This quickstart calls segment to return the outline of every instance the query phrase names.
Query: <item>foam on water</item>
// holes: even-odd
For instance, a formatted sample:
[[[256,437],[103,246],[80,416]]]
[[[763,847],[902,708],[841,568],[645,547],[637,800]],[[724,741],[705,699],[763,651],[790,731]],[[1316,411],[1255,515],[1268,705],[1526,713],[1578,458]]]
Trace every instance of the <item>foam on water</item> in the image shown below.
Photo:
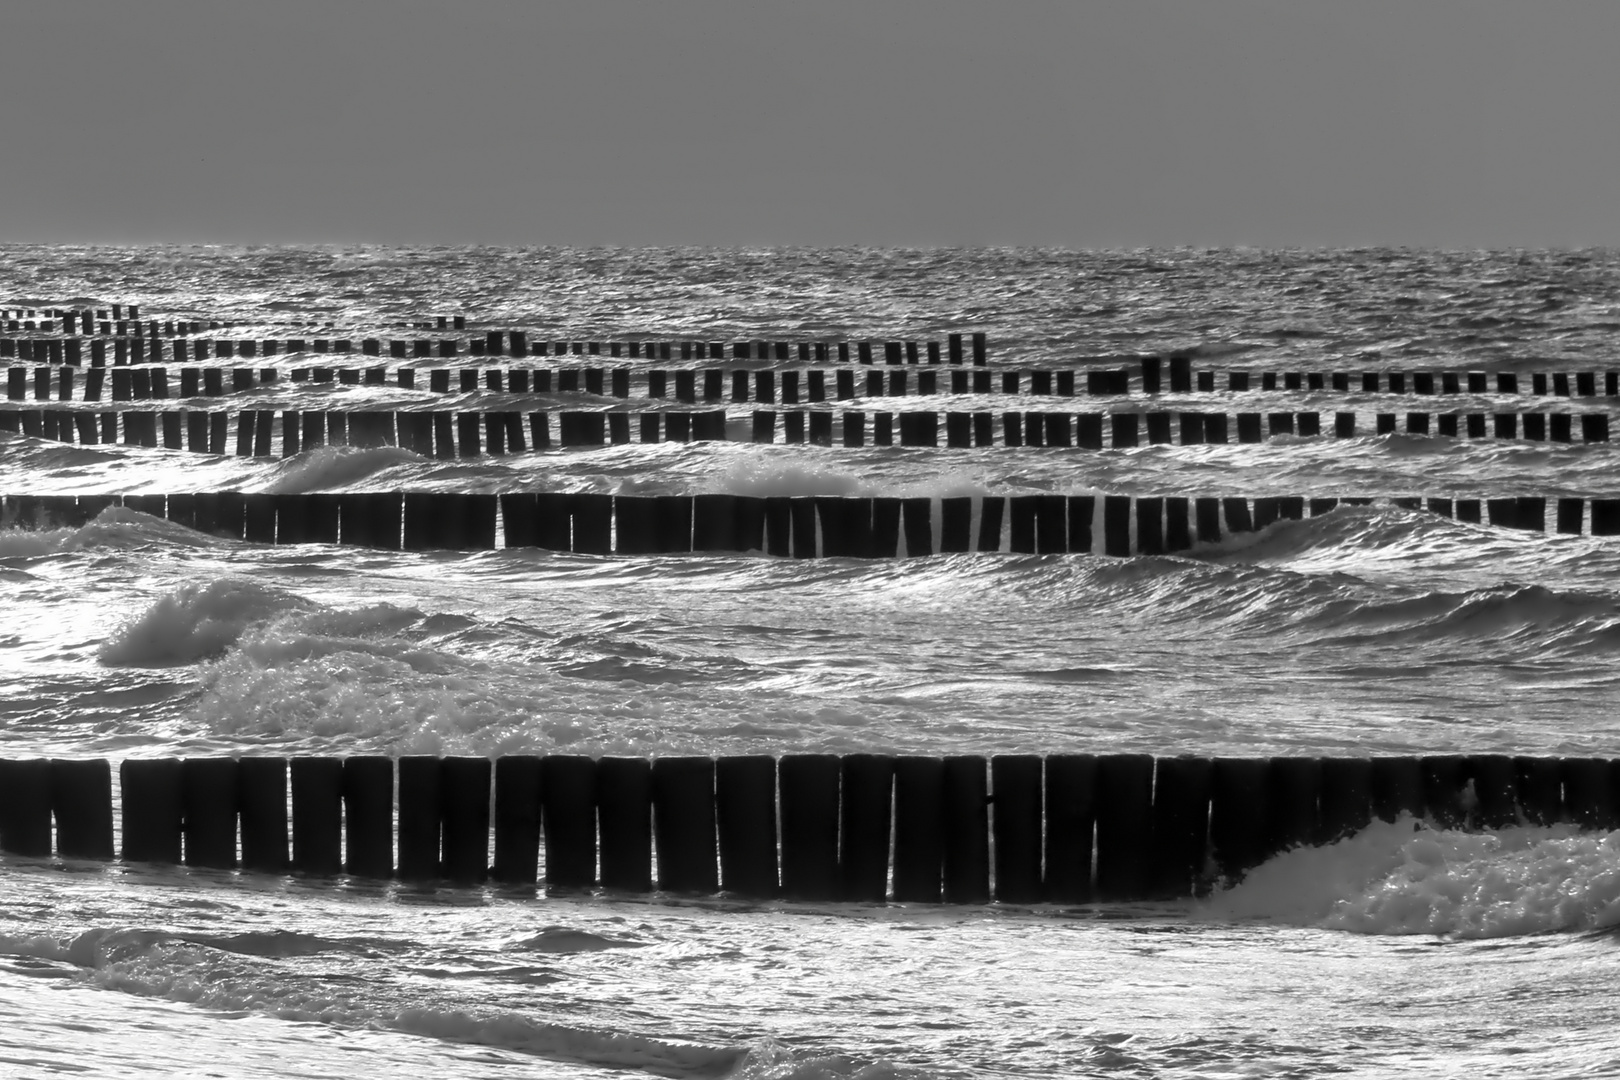
[[[121,627],[98,651],[103,664],[152,666],[186,664],[221,653],[236,643],[246,627],[281,612],[308,607],[308,602],[294,593],[248,579],[224,578],[201,584],[183,585],[158,598],[145,611]]]
[[[924,1070],[884,1061],[874,1062],[860,1060],[847,1055],[817,1054],[794,1050],[774,1040],[766,1040],[752,1048],[732,1073],[728,1074],[727,1080],[932,1080],[952,1074],[934,1070]]]
[[[422,612],[385,604],[350,610],[301,607],[239,629],[234,651],[203,668],[197,715],[216,732],[242,735],[329,739],[378,739],[402,752],[433,753],[471,737],[489,739],[493,730],[534,714],[540,699],[509,695],[492,685],[488,665],[422,641]]]
[[[158,543],[183,547],[214,546],[218,541],[194,530],[124,507],[109,507],[101,512],[94,520],[79,528],[33,528],[14,526],[0,530],[0,559],[11,558],[24,559],[100,549],[130,549]]]
[[[1472,938],[1508,937],[1559,931],[1593,931],[1620,926],[1620,833],[1580,833],[1572,827],[1513,827],[1481,833],[1436,829],[1405,817],[1396,823],[1376,822],[1357,834],[1325,847],[1302,847],[1278,855],[1202,905],[1203,913],[1222,918],[1260,919],[1368,934],[1425,934]]]
[[[1432,574],[1393,586],[1379,575],[1300,570],[1292,550],[1316,557],[1364,542],[1422,568],[1430,537],[1455,525],[1419,526],[1421,515],[1360,509],[1270,527],[1272,558],[1244,559],[1245,546],[1152,558],[962,554],[898,560],[783,560],[754,555],[621,560],[530,552],[454,554],[367,553],[366,567],[391,600],[358,604],[348,569],[325,591],[323,574],[353,561],[353,552],[335,548],[299,553],[210,540],[232,565],[261,564],[269,593],[220,580],[166,589],[101,648],[103,662],[134,666],[198,663],[196,692],[173,697],[183,723],[224,741],[268,739],[307,751],[362,746],[374,752],[533,752],[558,747],[610,753],[924,748],[934,724],[986,751],[1022,752],[1089,747],[1123,725],[1158,716],[1151,750],[1169,752],[1192,730],[1209,739],[1208,679],[1230,680],[1229,661],[1246,671],[1298,669],[1290,654],[1310,655],[1311,678],[1346,689],[1324,717],[1323,731],[1335,730],[1353,709],[1358,737],[1310,744],[1316,751],[1360,744],[1372,735],[1356,702],[1372,670],[1429,687],[1467,680],[1483,695],[1551,676],[1591,697],[1614,680],[1600,666],[1620,648],[1620,609],[1606,592],[1495,583],[1479,589],[1426,588]],[[1241,752],[1274,752],[1266,718],[1281,702],[1258,702],[1253,720],[1219,719],[1222,732],[1250,731]],[[1165,669],[1133,641],[1172,651],[1180,641],[1201,641],[1209,663],[1190,656]],[[1108,701],[1111,720],[1077,730],[1063,720],[1071,703]],[[908,647],[912,635],[952,626],[961,646],[922,656]],[[1416,736],[1393,712],[1372,747],[1405,751]],[[897,632],[870,642],[852,629],[877,616]],[[1205,688],[1165,713],[1154,703],[1182,698],[1177,680]],[[1035,619],[1051,641],[1038,647],[1018,623]],[[1550,729],[1540,744],[1585,753]],[[772,594],[772,616],[757,609],[761,592]]]

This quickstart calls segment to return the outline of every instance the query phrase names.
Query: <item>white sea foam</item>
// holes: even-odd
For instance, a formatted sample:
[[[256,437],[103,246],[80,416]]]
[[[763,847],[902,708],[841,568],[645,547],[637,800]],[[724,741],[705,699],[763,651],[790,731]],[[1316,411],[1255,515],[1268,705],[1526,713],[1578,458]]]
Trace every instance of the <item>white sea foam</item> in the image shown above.
[[[1409,817],[1395,823],[1379,822],[1333,845],[1289,850],[1250,872],[1241,883],[1212,897],[1202,908],[1211,916],[1248,919],[1257,918],[1371,934],[1432,934],[1471,938],[1503,937],[1555,931],[1595,930],[1620,925],[1620,833],[1579,833],[1571,827],[1512,827],[1493,833],[1472,833],[1417,827]]]
[[[199,714],[217,732],[239,735],[311,736],[322,739],[379,737],[416,752],[433,752],[440,747],[426,733],[481,728],[506,718],[504,713],[486,713],[477,707],[485,700],[469,683],[452,680],[420,680],[409,661],[378,649],[331,648],[323,658],[290,667],[263,667],[228,662],[204,674]]]
[[[130,548],[158,541],[186,546],[200,546],[215,543],[214,539],[185,527],[125,507],[109,507],[82,527],[40,529],[12,528],[0,529],[0,558],[32,558],[85,550]]]
[[[489,666],[420,640],[431,622],[414,608],[383,604],[354,609],[300,607],[277,613],[240,633],[234,648],[202,669],[199,680],[203,691],[195,711],[213,730],[234,735],[367,739],[407,752],[434,753],[462,744],[467,736],[497,731],[541,710],[541,696],[526,684],[509,695],[492,688]]]
[[[108,665],[149,666],[184,664],[221,653],[236,642],[246,627],[286,611],[307,608],[311,603],[291,592],[244,579],[224,578],[201,584],[187,584],[161,596],[137,616],[125,623],[98,651],[99,660]]]
[[[863,480],[852,471],[822,464],[806,464],[803,459],[763,455],[732,462],[716,479],[716,487],[730,494],[757,496],[850,496],[862,493]]]
[[[904,1067],[888,1062],[864,1062],[846,1055],[810,1054],[794,1050],[773,1040],[765,1040],[750,1049],[748,1055],[727,1080],[922,1080],[926,1077],[936,1077],[937,1073]]]
[[[80,530],[70,529],[28,530],[9,529],[0,533],[0,558],[34,558],[58,553],[67,550],[74,550]]]

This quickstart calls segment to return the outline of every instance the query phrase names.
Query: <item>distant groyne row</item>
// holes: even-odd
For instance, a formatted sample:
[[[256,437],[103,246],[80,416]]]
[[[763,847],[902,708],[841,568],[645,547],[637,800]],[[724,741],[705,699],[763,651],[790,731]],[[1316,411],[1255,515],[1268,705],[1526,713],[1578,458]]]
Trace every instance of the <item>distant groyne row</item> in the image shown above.
[[[0,430],[80,445],[121,444],[244,456],[285,457],[322,446],[402,447],[426,457],[448,459],[641,443],[715,441],[734,437],[725,410],[547,412],[477,411],[119,409],[101,411],[62,407],[0,409]],[[1142,413],[847,411],[805,410],[756,410],[735,422],[747,428],[734,434],[752,442],[854,447],[1064,447],[1097,450],[1156,445],[1252,444],[1284,436],[1349,438],[1400,433],[1474,439],[1494,438],[1559,443],[1607,443],[1610,438],[1610,416],[1598,412],[1382,413],[1359,417],[1353,412],[1336,412],[1326,432],[1319,413],[1227,413],[1150,411]]]
[[[597,555],[637,555],[756,552],[783,557],[891,558],[953,553],[1094,554],[1117,556],[1174,554],[1288,521],[1319,517],[1340,506],[1394,506],[1472,524],[1561,535],[1620,536],[1620,500],[1525,496],[1489,498],[1136,497],[1113,495],[1039,495],[930,498],[866,497],[756,497],[726,494],[635,496],[582,493],[468,494],[394,491],[294,494],[220,491],[89,496],[9,495],[2,500],[4,522],[39,527],[79,527],[116,505],[213,535],[262,544],[339,544],[395,550],[481,550],[529,548]]]
[[[413,367],[313,365],[252,367],[205,363],[171,368],[161,364],[91,365],[37,363],[31,366],[11,365],[2,370],[9,400],[48,400],[132,400],[220,396],[294,384],[385,387],[437,393],[586,394],[624,398],[634,395],[661,399],[776,403],[950,394],[1061,397],[1129,397],[1128,373],[1118,369],[1032,370],[870,368],[863,373],[856,368],[762,369],[733,368],[533,367]],[[1498,372],[1494,391],[1486,386],[1485,372],[1469,373],[1470,394],[1520,397],[1517,378]],[[1566,376],[1554,397],[1616,396],[1610,383],[1602,396],[1596,391],[1598,373],[1585,373],[1577,378],[1578,394],[1570,395]],[[1534,395],[1547,395],[1545,374],[1531,379]]]
[[[451,358],[463,356],[600,356],[631,359],[686,360],[720,359],[874,364],[879,355],[885,364],[988,364],[986,334],[951,333],[943,340],[732,341],[684,340],[543,341],[530,339],[525,331],[492,330],[471,339],[451,337],[403,339],[360,338],[253,338],[231,339],[145,336],[0,338],[0,358],[13,357],[38,363],[99,366],[241,358],[330,353],[410,359]]]
[[[0,309],[0,327],[30,336],[0,339],[0,357],[43,363],[92,366],[197,361],[327,353],[423,360],[476,356],[569,356],[692,361],[714,359],[810,363],[830,362],[895,365],[989,363],[986,333],[953,333],[940,340],[658,340],[655,335],[637,335],[617,340],[539,340],[523,329],[491,329],[476,337],[387,338],[342,336],[303,338],[220,338],[217,332],[236,324],[214,320],[139,320],[137,306],[90,311]],[[1273,391],[1355,392],[1421,396],[1482,394],[1578,397],[1620,396],[1620,371],[1295,370],[1291,371],[1195,368],[1194,354],[1173,352],[1079,364],[1074,370],[1044,369],[982,373],[969,384],[965,373],[952,376],[948,392],[1126,395],[1135,379],[1144,394]],[[920,376],[913,391],[893,375],[884,387],[869,374],[867,396],[946,392],[931,376]],[[466,330],[466,316],[388,324],[394,329]]]
[[[154,364],[90,366],[35,364],[2,368],[9,400],[129,400],[220,396],[294,384],[385,387],[441,393],[586,394],[627,398],[633,395],[689,401],[811,402],[869,397],[951,394],[1020,393],[1023,386],[1036,396],[1076,396],[1077,384],[1096,397],[1124,395],[1119,371],[1001,372],[994,386],[990,369],[870,369],[859,379],[854,368],[791,370],[761,369],[639,369],[626,366],[504,367],[266,366],[191,365],[175,368]]]
[[[166,336],[189,335],[241,325],[233,321],[184,319],[142,320],[140,305],[112,304],[101,308],[0,308],[0,321],[9,332],[25,331],[68,336],[75,334],[109,336]],[[466,315],[438,316],[377,324],[392,329],[442,330],[467,328]],[[300,320],[297,325],[331,325]],[[255,321],[273,321],[280,325],[286,324],[282,319]]]
[[[1105,754],[902,756],[859,753],[667,757],[207,757],[124,760],[119,767],[121,823],[116,836],[111,764],[106,760],[0,760],[0,849],[23,856],[108,859],[266,872],[530,886],[542,881],[553,892],[665,893],[808,901],[1029,904],[1174,900],[1200,895],[1292,847],[1330,843],[1378,821],[1423,820],[1438,828],[1484,829],[1565,823],[1600,831],[1619,825],[1620,765],[1610,759],[1477,755],[1359,758],[1222,758]]]

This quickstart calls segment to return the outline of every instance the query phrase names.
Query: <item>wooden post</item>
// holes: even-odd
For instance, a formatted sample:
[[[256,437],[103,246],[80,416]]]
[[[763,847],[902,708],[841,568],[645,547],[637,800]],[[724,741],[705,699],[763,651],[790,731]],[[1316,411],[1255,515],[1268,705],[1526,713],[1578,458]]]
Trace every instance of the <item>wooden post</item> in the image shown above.
[[[715,775],[713,758],[705,757],[664,757],[652,762],[652,791],[654,822],[657,838],[658,883],[661,891],[709,895],[719,890],[715,801]]]
[[[67,858],[110,859],[114,856],[113,819],[109,762],[104,759],[67,760],[54,758],[49,765],[49,811],[55,818],[57,854]],[[14,793],[18,790],[8,783],[8,789]],[[3,830],[0,830],[0,841],[4,840]]]
[[[181,787],[181,762],[177,759],[125,759],[120,768],[122,803],[122,859],[127,862],[139,861],[178,864],[181,860],[181,841],[183,822]]]
[[[1150,893],[1149,859],[1151,851],[1153,757],[1143,754],[1112,754],[1095,758],[1095,799],[1093,807],[1096,823],[1096,898],[1107,903],[1145,899]]]
[[[641,894],[652,892],[653,826],[652,764],[645,758],[602,757],[597,763],[596,797],[599,835],[600,882],[605,889]]]
[[[901,902],[937,903],[941,899],[945,840],[943,804],[944,780],[944,763],[940,758],[908,756],[897,758],[895,768],[895,818],[894,899]]]
[[[1178,899],[1192,896],[1201,889],[1205,859],[1213,765],[1210,758],[1179,756],[1158,758],[1155,763],[1152,825],[1153,841],[1148,874],[1150,895],[1157,899]]]
[[[288,762],[284,757],[245,757],[240,760],[237,769],[241,833],[241,864],[243,869],[271,873],[283,873],[288,866]]]
[[[341,871],[342,815],[345,770],[343,760],[335,757],[300,757],[292,758],[289,766],[292,809],[292,868],[299,873],[318,875],[335,875]]]
[[[346,869],[351,875],[376,878],[391,877],[394,868],[393,849],[394,762],[390,758],[378,756],[353,756],[343,762],[343,787],[347,852]]]
[[[991,760],[991,787],[993,807],[996,900],[1005,903],[1038,903],[1042,898],[1042,791],[1043,761],[1038,755],[996,755]]]
[[[440,764],[440,796],[442,840],[441,872],[444,877],[455,883],[472,884],[482,882],[488,874],[489,861],[490,805],[492,766],[487,757],[445,757]]]
[[[755,899],[768,899],[778,894],[776,762],[771,756],[720,757],[716,763],[716,802],[721,884],[728,893]]]
[[[541,759],[536,756],[503,756],[495,760],[494,857],[492,872],[494,879],[505,884],[532,885],[538,880],[538,855],[541,830]]]
[[[848,754],[841,761],[841,838],[842,900],[882,903],[887,897],[891,827],[891,806],[895,764],[894,757],[872,754]]]
[[[546,886],[548,891],[589,888],[596,882],[596,763],[588,757],[568,755],[548,755],[541,760],[541,790],[545,843]]]
[[[837,900],[839,895],[838,834],[840,761],[834,755],[790,754],[780,759],[778,772],[781,813],[782,893],[787,899],[813,901]]]

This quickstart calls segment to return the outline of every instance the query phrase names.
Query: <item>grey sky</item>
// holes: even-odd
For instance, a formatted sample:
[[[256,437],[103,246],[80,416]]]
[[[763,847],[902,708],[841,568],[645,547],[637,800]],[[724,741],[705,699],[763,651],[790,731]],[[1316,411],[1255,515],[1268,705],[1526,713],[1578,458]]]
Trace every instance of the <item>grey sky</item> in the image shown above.
[[[417,0],[101,0],[8,0],[0,83],[7,133],[0,154],[0,241],[339,241],[547,244],[1033,244],[1074,247],[1195,244],[1591,245],[1620,243],[1620,3],[1254,0],[969,3],[958,0],[724,0],[422,3]]]

